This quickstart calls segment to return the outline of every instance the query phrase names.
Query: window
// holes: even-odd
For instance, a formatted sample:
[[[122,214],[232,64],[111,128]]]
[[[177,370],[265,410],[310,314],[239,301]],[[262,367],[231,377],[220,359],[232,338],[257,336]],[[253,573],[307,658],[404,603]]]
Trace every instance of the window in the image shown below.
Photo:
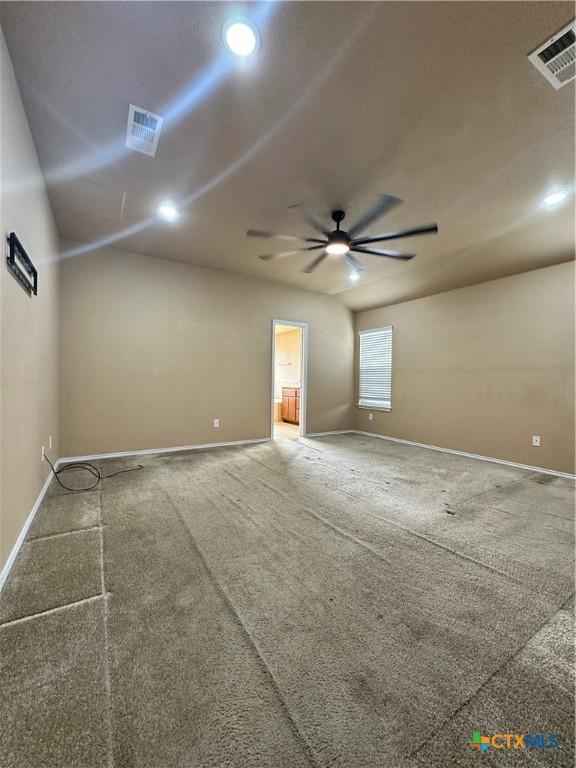
[[[381,328],[360,332],[359,388],[359,397],[358,406],[376,409],[391,410],[392,339],[392,325]]]

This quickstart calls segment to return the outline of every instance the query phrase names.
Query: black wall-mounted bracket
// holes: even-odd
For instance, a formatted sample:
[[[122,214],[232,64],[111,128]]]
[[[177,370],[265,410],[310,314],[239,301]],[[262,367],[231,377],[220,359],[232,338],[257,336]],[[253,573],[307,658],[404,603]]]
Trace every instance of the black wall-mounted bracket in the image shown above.
[[[8,250],[7,263],[9,268],[25,290],[30,294],[37,295],[38,283],[38,276],[37,271],[21,243],[13,231],[7,236],[8,246]]]

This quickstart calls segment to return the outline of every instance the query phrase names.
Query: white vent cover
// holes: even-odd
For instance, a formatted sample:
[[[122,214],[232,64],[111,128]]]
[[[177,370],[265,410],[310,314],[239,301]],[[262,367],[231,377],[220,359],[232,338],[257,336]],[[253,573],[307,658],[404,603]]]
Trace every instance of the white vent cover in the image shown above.
[[[131,104],[130,103],[126,136],[126,146],[131,149],[141,152],[150,156],[155,156],[156,152],[163,120],[161,116]]]
[[[555,88],[559,89],[574,79],[576,75],[576,53],[575,49],[576,31],[576,23],[573,21],[567,25],[554,36],[548,40],[527,57],[534,65]]]

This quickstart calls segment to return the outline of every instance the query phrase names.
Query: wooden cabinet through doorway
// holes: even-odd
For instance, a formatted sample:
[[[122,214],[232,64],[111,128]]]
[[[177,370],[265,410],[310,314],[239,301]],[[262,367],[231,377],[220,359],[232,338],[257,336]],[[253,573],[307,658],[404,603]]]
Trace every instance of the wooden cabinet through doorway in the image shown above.
[[[294,424],[299,424],[300,418],[300,388],[282,387],[282,421]]]

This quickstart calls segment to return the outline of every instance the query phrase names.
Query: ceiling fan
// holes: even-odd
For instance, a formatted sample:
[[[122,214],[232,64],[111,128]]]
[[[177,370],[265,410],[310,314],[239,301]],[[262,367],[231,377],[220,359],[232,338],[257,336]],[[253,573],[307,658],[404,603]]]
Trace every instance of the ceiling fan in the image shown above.
[[[351,253],[372,255],[406,261],[412,259],[416,255],[397,251],[368,248],[364,246],[391,240],[421,235],[438,233],[438,224],[433,224],[385,233],[369,237],[362,237],[361,233],[378,219],[402,202],[399,198],[384,194],[371,209],[346,231],[339,227],[345,216],[345,211],[337,209],[331,212],[331,217],[336,225],[336,229],[330,230],[308,214],[304,214],[305,221],[324,238],[304,237],[279,234],[266,231],[249,229],[246,236],[252,237],[312,243],[312,245],[287,251],[260,255],[259,259],[268,260],[294,255],[308,251],[323,250],[302,272],[311,273],[329,256],[342,256],[349,265],[358,271],[362,271],[363,266]]]

